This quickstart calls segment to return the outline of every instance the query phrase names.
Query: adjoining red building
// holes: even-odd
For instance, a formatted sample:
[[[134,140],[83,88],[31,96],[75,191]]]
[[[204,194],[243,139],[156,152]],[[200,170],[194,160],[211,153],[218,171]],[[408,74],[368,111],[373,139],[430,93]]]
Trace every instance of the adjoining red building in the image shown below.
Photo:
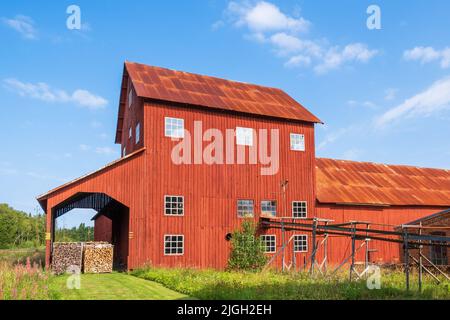
[[[115,246],[115,265],[129,270],[148,264],[164,266],[209,267],[222,268],[226,266],[229,252],[229,234],[239,226],[244,217],[251,216],[256,220],[261,216],[293,217],[299,219],[307,217],[324,217],[338,221],[370,219],[375,223],[396,225],[425,216],[450,206],[450,172],[446,170],[380,165],[315,158],[314,124],[322,122],[296,101],[279,89],[265,87],[127,62],[124,67],[115,143],[121,144],[122,158],[101,169],[52,190],[37,199],[47,215],[47,248],[46,263],[50,264],[55,219],[75,208],[92,208],[98,212],[95,218],[95,238],[112,242]],[[207,150],[210,145],[218,139],[214,134],[203,140],[197,138],[210,129],[210,133],[226,133],[232,130],[231,154],[227,145],[221,147],[226,155],[222,162],[214,151],[212,163],[205,160],[195,147],[178,154],[184,161],[174,160],[173,153],[181,142]],[[278,134],[269,136],[266,147],[269,151],[279,141],[277,164],[260,161],[262,156],[255,151],[260,141],[256,133],[262,134],[264,130]],[[291,252],[300,262],[310,254],[310,239],[308,235],[289,232],[288,237],[295,236]],[[380,243],[373,260],[391,262],[398,259],[400,249]],[[270,255],[282,246],[280,230],[264,230],[265,248]],[[339,263],[345,252],[345,240],[336,239],[328,248],[331,263]],[[244,150],[245,164],[238,163],[239,151]],[[276,168],[270,174],[262,174],[269,166]]]

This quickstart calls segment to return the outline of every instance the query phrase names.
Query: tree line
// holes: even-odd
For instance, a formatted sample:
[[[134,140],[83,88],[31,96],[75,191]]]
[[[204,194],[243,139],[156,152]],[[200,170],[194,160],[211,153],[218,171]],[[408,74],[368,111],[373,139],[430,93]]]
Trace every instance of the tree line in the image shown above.
[[[6,204],[0,204],[0,249],[38,247],[45,245],[46,220],[45,215],[41,214],[32,215],[21,211],[16,210]],[[69,229],[65,228],[60,228],[55,231],[55,240],[67,242],[92,241],[94,233],[94,228],[86,225],[83,223],[78,226]]]

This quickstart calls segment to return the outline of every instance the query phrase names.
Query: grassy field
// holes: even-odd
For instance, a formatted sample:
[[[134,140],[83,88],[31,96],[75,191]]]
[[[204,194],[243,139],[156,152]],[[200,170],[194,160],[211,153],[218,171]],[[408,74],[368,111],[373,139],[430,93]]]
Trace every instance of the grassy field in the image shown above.
[[[55,295],[57,299],[68,300],[94,300],[98,299],[105,300],[170,300],[187,299],[188,296],[166,288],[160,284],[152,281],[148,281],[134,277],[130,275],[121,273],[114,273],[110,274],[85,274],[81,275],[81,285],[79,290],[68,290],[66,284],[67,276],[52,277],[50,284],[50,289]]]
[[[430,278],[425,278],[423,294],[418,292],[416,275],[412,275],[410,292],[405,291],[405,280],[403,272],[382,270],[381,289],[368,290],[364,280],[348,282],[348,272],[332,278],[318,277],[312,278],[306,273],[287,273],[283,274],[274,272],[260,273],[223,272],[210,270],[176,269],[160,269],[154,268],[136,271],[130,274],[118,273],[95,275],[81,275],[81,289],[69,290],[66,285],[68,276],[54,276],[44,271],[38,262],[42,260],[42,250],[1,250],[0,255],[0,299],[25,300],[51,300],[131,300],[180,299],[196,298],[209,300],[216,299],[243,299],[247,300],[270,299],[296,300],[315,299],[450,299],[450,283],[446,281],[437,286]]]
[[[404,274],[400,272],[382,271],[381,289],[368,290],[365,280],[351,282],[347,280],[348,273],[332,278],[319,277],[312,279],[306,273],[284,274],[269,272],[263,274],[258,273],[221,272],[210,270],[205,271],[182,269],[149,269],[135,271],[133,274],[138,277],[158,282],[169,288],[200,299],[212,300],[217,299],[241,299],[248,300],[271,299],[292,300],[329,299],[450,299],[450,283],[448,282],[437,285],[426,279],[423,293],[417,292],[417,286],[415,282],[410,293],[405,290]],[[413,276],[412,281],[416,280]]]

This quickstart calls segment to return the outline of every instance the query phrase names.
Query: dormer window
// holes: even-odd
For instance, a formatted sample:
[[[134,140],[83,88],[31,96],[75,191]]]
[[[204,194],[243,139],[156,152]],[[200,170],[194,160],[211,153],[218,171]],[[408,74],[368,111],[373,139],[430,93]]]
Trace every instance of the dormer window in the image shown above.
[[[133,101],[133,89],[131,88],[128,95],[128,105],[130,109]]]
[[[135,132],[136,138],[136,144],[138,144],[140,140],[140,124],[139,122],[136,126]]]
[[[133,138],[132,137],[132,128],[130,125],[129,130],[129,139]]]

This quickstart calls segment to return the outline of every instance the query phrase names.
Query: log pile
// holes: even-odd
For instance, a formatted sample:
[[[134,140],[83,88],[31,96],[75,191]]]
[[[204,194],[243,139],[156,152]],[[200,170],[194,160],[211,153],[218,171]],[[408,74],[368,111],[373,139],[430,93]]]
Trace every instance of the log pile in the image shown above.
[[[84,273],[111,273],[113,266],[113,247],[111,244],[98,242],[97,243],[86,243],[84,247]]]
[[[83,243],[54,243],[53,248],[52,269],[54,273],[58,275],[68,272],[74,272],[81,271],[82,266],[83,248]]]

